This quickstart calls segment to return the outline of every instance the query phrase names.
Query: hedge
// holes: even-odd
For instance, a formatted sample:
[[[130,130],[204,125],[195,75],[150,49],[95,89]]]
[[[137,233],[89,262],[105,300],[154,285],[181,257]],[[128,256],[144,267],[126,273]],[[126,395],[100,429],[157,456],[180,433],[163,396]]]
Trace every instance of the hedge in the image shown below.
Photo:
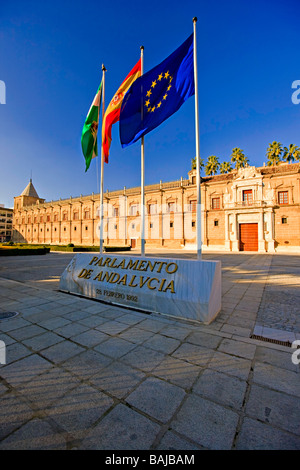
[[[50,248],[45,247],[39,248],[12,248],[8,247],[10,248],[0,248],[0,256],[17,256],[38,255],[43,255],[50,252]]]

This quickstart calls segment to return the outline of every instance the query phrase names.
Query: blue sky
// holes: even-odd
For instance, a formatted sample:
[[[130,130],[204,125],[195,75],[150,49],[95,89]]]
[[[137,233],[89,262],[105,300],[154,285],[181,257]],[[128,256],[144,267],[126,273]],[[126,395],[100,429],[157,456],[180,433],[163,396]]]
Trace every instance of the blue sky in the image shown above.
[[[229,161],[233,147],[242,148],[252,164],[260,167],[266,159],[265,154],[269,143],[276,139],[286,146],[292,143],[300,146],[300,106],[292,103],[292,81],[300,80],[299,53],[299,28],[300,0],[216,0],[212,2],[205,0],[154,0],[147,2],[113,0],[109,2],[99,1],[15,0],[11,2],[0,1],[0,79],[6,84],[6,104],[0,104],[0,156],[1,160],[0,203],[13,207],[13,197],[19,195],[27,185],[32,174],[33,182],[39,196],[49,201],[99,192],[99,168],[95,158],[86,174],[80,142],[82,127],[87,113],[101,80],[101,64],[106,65],[106,106],[125,77],[140,57],[140,45],[144,46],[144,72],[148,71],[166,58],[193,32],[193,16],[198,16],[197,31],[200,128],[200,154],[206,160],[209,155],[218,155],[220,162]],[[145,137],[145,184],[187,178],[195,152],[194,100],[192,96],[178,112]],[[140,185],[140,142],[122,150],[119,140],[119,123],[113,126],[109,165],[105,165],[104,188],[110,190]]]

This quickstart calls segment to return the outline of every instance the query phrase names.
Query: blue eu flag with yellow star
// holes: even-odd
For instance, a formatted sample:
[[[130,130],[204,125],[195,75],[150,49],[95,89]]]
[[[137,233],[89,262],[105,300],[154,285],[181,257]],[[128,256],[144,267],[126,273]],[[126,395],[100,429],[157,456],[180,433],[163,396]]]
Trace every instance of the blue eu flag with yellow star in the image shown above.
[[[189,97],[195,94],[194,79],[193,52],[193,33],[181,46],[160,64],[149,71],[135,81],[126,94],[123,100],[120,115],[119,126],[122,148],[132,144],[158,126],[169,117],[176,112]]]

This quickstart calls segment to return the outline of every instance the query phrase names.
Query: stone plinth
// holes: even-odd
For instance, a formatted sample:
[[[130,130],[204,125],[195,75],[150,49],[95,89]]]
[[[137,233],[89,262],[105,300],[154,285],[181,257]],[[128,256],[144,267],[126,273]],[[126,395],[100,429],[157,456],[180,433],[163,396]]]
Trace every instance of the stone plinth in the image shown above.
[[[59,287],[61,291],[141,310],[158,313],[185,319],[194,320],[208,324],[216,317],[221,308],[221,261],[207,261],[161,258],[115,255],[78,253],[74,257],[61,276]]]

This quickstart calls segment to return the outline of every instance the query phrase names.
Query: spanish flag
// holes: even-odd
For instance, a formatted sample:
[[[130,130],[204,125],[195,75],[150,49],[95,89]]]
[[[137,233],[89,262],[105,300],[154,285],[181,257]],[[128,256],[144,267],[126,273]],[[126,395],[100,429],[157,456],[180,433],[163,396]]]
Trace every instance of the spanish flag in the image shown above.
[[[103,120],[102,127],[102,145],[104,160],[107,164],[108,162],[109,151],[112,139],[111,136],[111,129],[113,124],[119,120],[120,111],[123,98],[128,90],[132,84],[137,78],[141,76],[141,59],[140,59],[124,80],[114,96],[106,110]]]

